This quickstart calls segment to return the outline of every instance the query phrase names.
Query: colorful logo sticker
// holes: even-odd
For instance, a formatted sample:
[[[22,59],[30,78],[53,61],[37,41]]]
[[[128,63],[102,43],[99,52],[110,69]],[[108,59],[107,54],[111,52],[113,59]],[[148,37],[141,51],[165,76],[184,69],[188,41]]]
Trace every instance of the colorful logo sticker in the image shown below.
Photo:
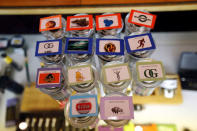
[[[61,70],[62,72],[61,68],[39,68],[37,72],[36,87],[38,88],[53,87],[60,87],[61,85]]]
[[[104,66],[102,70],[102,72],[104,76],[104,83],[107,84],[119,82],[131,80],[131,73],[130,71],[127,63],[123,64],[120,64],[108,66]]]
[[[39,31],[41,32],[42,31],[46,31],[51,30],[58,29],[62,28],[62,16],[60,15],[55,15],[57,16],[52,16],[48,17],[40,18],[40,24]]]
[[[164,80],[165,78],[165,70],[164,72],[163,64],[159,61],[155,61],[151,62],[138,62],[136,63],[137,75],[139,81],[153,81]]]
[[[156,15],[155,15],[148,13],[143,12],[135,10],[131,10],[130,15],[128,21],[130,23],[136,24],[137,25],[144,26],[150,28],[152,28],[153,30],[155,23],[156,19]]]
[[[35,56],[41,56],[50,55],[54,55],[61,54],[62,52],[62,40],[49,40],[45,41],[37,41],[36,48]]]
[[[93,40],[92,38],[88,38],[79,37],[75,38],[67,38],[66,40],[65,53],[68,54],[92,54],[92,44]]]
[[[151,33],[147,33],[145,34],[130,36],[126,36],[125,38],[126,48],[128,53],[140,51],[147,50],[155,49],[156,47],[153,39]]]
[[[84,96],[79,95],[75,95],[70,97],[70,108],[69,113],[70,117],[76,117],[93,116],[97,116],[98,114],[98,109],[97,96],[95,95],[82,95]]]
[[[134,118],[134,112],[132,98],[131,96],[115,96],[111,97],[101,97],[100,109],[101,115],[101,119],[106,120],[129,120],[133,118]]]
[[[120,39],[96,39],[96,54],[99,55],[124,55],[124,40]]]
[[[68,78],[68,84],[71,85],[76,85],[80,84],[89,83],[93,81],[93,77],[92,74],[93,74],[92,70],[91,65],[81,65],[83,66],[79,66],[69,67],[68,70],[69,77]]]
[[[119,12],[118,14],[114,14],[98,15],[96,17],[96,30],[101,30],[110,29],[121,28],[122,26],[121,15]]]
[[[66,29],[67,31],[76,30],[82,30],[89,29],[93,29],[93,16],[91,15],[82,15],[78,16],[68,16],[67,19],[67,29]]]

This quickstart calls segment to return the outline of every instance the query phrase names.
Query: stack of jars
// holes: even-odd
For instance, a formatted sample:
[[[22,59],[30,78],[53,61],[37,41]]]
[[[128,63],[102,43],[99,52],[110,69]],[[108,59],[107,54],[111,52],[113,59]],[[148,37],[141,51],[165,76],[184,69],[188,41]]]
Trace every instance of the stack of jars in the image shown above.
[[[156,16],[146,12],[133,10],[126,16],[124,23],[120,13],[106,13],[96,16],[94,21],[93,15],[83,14],[68,16],[66,20],[60,15],[53,16],[42,18],[40,20],[40,32],[46,37],[47,41],[38,41],[36,47],[36,56],[38,56],[43,64],[42,68],[38,69],[36,85],[42,92],[47,94],[59,102],[68,100],[64,110],[66,120],[73,126],[77,128],[94,128],[99,121],[99,119],[104,120],[106,124],[115,127],[120,127],[125,125],[132,119],[134,118],[134,112],[132,100],[132,93],[145,96],[146,95],[150,95],[161,82],[165,76],[161,62],[154,61],[146,58],[150,56],[156,48],[150,30],[154,25]],[[125,24],[125,32],[122,31]]]

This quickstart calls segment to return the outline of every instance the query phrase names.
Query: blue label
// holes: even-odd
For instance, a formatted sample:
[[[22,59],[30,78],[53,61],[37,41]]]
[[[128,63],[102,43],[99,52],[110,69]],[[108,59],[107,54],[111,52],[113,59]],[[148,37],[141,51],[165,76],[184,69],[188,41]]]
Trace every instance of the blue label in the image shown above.
[[[96,39],[96,54],[99,55],[124,55],[124,40],[122,39]]]
[[[62,40],[48,40],[46,41],[37,41],[36,47],[35,56],[41,56],[54,55],[61,54],[62,52]]]
[[[93,40],[92,38],[78,37],[75,37],[71,38],[66,38],[66,42],[65,51],[66,54],[92,54],[92,44]]]
[[[72,117],[76,117],[93,116],[97,116],[98,114],[98,108],[97,95],[73,95],[75,96],[70,96],[70,103],[69,116]],[[73,108],[74,106],[74,110]],[[92,98],[94,99],[91,99]],[[73,102],[74,101],[76,102]],[[95,106],[97,107],[94,107]]]
[[[136,52],[138,51],[151,50],[156,48],[154,41],[152,37],[151,33],[147,33],[145,34],[135,35],[131,36],[127,36],[123,39],[125,39],[126,48],[128,53]]]

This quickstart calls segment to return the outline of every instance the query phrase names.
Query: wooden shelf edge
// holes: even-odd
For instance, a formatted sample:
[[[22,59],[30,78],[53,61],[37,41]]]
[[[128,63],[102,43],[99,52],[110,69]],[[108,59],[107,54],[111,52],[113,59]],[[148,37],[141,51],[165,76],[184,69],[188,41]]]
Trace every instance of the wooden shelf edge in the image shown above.
[[[62,7],[38,8],[0,8],[0,15],[31,15],[50,14],[68,14],[87,13],[97,13],[116,12],[120,12],[125,13],[130,12],[131,9],[144,10],[150,11],[151,12],[170,11],[184,11],[197,10],[197,2],[190,4],[179,4],[163,5],[159,4],[155,5],[136,5],[130,6],[132,5],[126,6],[98,6],[90,7],[92,6],[84,7]]]

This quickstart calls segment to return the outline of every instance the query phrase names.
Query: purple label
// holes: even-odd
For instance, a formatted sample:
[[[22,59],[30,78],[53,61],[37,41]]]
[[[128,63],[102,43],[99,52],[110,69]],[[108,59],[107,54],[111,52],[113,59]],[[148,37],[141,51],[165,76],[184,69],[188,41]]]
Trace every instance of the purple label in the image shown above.
[[[113,128],[113,129],[109,127],[103,126],[99,126],[98,129],[98,131],[123,131],[123,128]]]
[[[101,107],[101,119],[106,120],[121,120],[125,119],[128,120],[134,118],[134,111],[133,107],[132,98],[131,96],[127,97],[129,96],[114,96],[112,97],[102,97],[101,100],[100,109]]]

